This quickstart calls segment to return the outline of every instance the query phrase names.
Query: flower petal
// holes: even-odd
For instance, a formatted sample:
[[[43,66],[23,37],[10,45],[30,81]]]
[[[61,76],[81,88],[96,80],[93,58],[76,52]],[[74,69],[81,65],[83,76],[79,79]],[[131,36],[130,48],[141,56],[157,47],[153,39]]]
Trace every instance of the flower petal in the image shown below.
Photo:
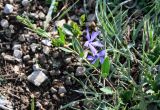
[[[95,58],[94,57],[89,55],[87,58],[89,61],[93,61]]]
[[[101,33],[99,31],[97,32],[92,32],[91,37],[90,41],[91,40],[92,41]]]
[[[95,47],[90,44],[89,43],[89,47],[93,55],[93,56],[97,54],[97,49],[96,51]]]
[[[99,57],[101,65],[102,63],[103,65],[104,59],[106,57]]]
[[[87,34],[86,37],[88,41],[92,38],[90,38],[89,29],[87,27],[86,32]]]
[[[106,50],[103,50],[97,54],[99,55],[97,56],[101,57],[105,57],[106,52],[104,51]]]
[[[99,59],[97,58],[96,57],[92,63],[93,64]]]
[[[97,41],[90,43],[94,46],[99,47],[103,47],[103,45],[99,42],[101,41]]]
[[[86,41],[84,45],[85,47],[89,47],[89,41]]]

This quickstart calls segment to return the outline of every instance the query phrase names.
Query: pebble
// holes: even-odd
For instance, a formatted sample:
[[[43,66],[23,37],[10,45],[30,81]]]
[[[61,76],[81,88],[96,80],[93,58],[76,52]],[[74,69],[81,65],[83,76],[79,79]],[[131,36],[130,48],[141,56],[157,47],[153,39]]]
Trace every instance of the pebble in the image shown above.
[[[33,72],[27,77],[28,81],[32,82],[34,85],[39,86],[47,79],[49,78],[41,71],[35,71]]]
[[[21,2],[23,6],[28,6],[30,2],[29,0],[22,0],[22,2]]]
[[[18,39],[19,41],[24,42],[26,40],[24,34],[23,34],[19,36]]]
[[[48,46],[44,46],[43,49],[43,53],[47,55],[49,55],[50,51],[50,48]]]
[[[38,15],[40,19],[44,20],[45,18],[45,14],[43,12],[39,12]]]
[[[8,55],[4,53],[1,54],[4,59],[5,60],[13,62],[17,61],[16,60],[16,58],[10,55]]]
[[[87,21],[95,21],[96,19],[96,18],[95,14],[89,14],[87,18]]]
[[[37,48],[39,45],[40,44],[32,43],[30,46],[30,47],[33,53],[34,52],[35,52]]]
[[[65,81],[65,84],[68,85],[72,85],[71,77],[68,76]]]
[[[6,4],[3,11],[4,11],[5,14],[9,14],[13,12],[13,6],[10,4]]]
[[[30,55],[26,55],[24,56],[23,57],[24,62],[25,61],[29,61],[31,59]]]
[[[47,39],[45,39],[41,41],[42,43],[43,44],[47,46],[52,46],[52,44],[51,40]]]
[[[71,63],[72,58],[70,57],[66,58],[64,61],[66,64]]]
[[[0,109],[5,110],[13,110],[13,108],[12,103],[8,100],[7,99],[7,98],[1,95],[0,98]]]
[[[21,44],[14,44],[12,50],[20,50],[21,48]]]
[[[32,67],[34,71],[38,71],[42,69],[40,67],[39,64],[34,64]]]
[[[9,25],[9,24],[8,20],[4,19],[1,20],[1,25],[3,28],[7,28]]]
[[[50,90],[52,94],[56,93],[58,91],[53,87],[51,87]]]
[[[13,53],[13,56],[18,59],[21,59],[22,58],[22,54],[23,54],[21,50],[19,50],[15,49]]]
[[[60,86],[58,92],[58,94],[66,93],[67,92],[64,86]]]
[[[58,27],[63,27],[63,26],[66,22],[66,20],[65,19],[61,19],[63,20],[55,21],[55,26]]]
[[[54,53],[53,51],[52,57],[54,58],[58,58],[59,54],[58,50],[57,52],[56,50]]]
[[[84,67],[77,67],[76,71],[75,76],[83,76],[86,70],[86,68]]]

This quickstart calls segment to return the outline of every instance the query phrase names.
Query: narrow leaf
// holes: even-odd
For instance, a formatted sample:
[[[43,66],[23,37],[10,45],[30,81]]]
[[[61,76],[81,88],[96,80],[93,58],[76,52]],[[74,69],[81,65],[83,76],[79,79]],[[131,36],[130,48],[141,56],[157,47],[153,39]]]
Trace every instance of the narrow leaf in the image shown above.
[[[101,75],[104,79],[105,78],[108,76],[110,68],[110,64],[109,57],[106,57],[102,65],[101,70]]]

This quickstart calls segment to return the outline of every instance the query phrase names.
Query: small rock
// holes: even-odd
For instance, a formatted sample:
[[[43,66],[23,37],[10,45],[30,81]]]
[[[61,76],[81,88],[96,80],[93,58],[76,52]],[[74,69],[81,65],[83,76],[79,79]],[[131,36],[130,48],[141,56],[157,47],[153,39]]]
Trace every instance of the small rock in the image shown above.
[[[67,92],[64,86],[60,86],[58,92],[58,94],[66,93]]]
[[[74,15],[70,17],[72,19],[70,20],[76,21],[80,20],[79,19],[76,15]]]
[[[15,51],[14,49],[13,56],[16,58],[21,59],[22,57],[22,51],[16,49]]]
[[[50,48],[48,46],[44,46],[43,49],[43,53],[46,53],[44,54],[49,55],[50,51]]]
[[[13,68],[13,70],[16,74],[20,73],[20,67],[17,65],[16,64]]]
[[[38,64],[34,64],[32,68],[33,68],[34,71],[38,71],[41,70],[40,66]]]
[[[4,11],[5,14],[9,14],[13,12],[13,6],[10,4],[6,4],[3,11]]]
[[[70,57],[66,58],[64,61],[66,64],[71,63],[72,58]]]
[[[30,2],[29,0],[22,0],[22,2],[21,2],[23,6],[28,6]]]
[[[30,56],[31,55],[27,55],[23,56],[23,58],[24,61],[29,61],[31,59]]]
[[[1,25],[3,28],[7,28],[9,25],[8,20],[4,19],[1,20]]]
[[[56,52],[53,52],[52,56],[54,57],[52,58],[57,58],[59,56],[59,52],[58,51],[54,51]]]
[[[52,70],[49,72],[51,76],[57,76],[61,74],[61,71],[60,70],[54,71],[56,70]]]
[[[53,87],[50,88],[51,93],[53,93],[53,94],[57,92],[57,90]]]
[[[86,70],[86,68],[84,67],[77,67],[76,71],[75,76],[83,76]]]
[[[62,27],[66,22],[66,20],[64,19],[58,21],[56,21],[55,24],[56,27]]]
[[[13,103],[9,102],[9,99],[8,101],[6,97],[5,99],[5,97],[1,95],[0,98],[0,109],[5,110],[13,110],[12,104]]]
[[[96,19],[96,18],[95,14],[89,14],[87,18],[87,21],[95,21]]]
[[[1,54],[4,59],[5,60],[13,62],[17,61],[16,60],[16,58],[10,55],[8,55],[4,53]]]
[[[34,19],[38,19],[38,14],[36,13],[30,13],[29,16]]]
[[[47,46],[52,46],[52,44],[51,40],[47,39],[45,39],[41,41],[42,43],[43,44]]]
[[[14,44],[13,48],[11,49],[14,50],[20,50],[21,48],[21,44]]]
[[[39,48],[39,44],[33,43],[30,45],[30,47],[33,53],[34,52],[35,52],[37,48],[38,46]]]
[[[25,37],[23,33],[22,36],[21,34],[18,38],[19,41],[24,42],[25,41]]]
[[[41,103],[38,101],[36,101],[36,107],[39,107],[37,108],[42,109],[43,108]]]
[[[72,85],[71,77],[68,76],[65,81],[65,84],[68,85]]]
[[[38,16],[39,16],[40,19],[44,20],[45,18],[45,14],[43,12],[39,12]]]
[[[31,73],[27,78],[28,80],[34,84],[34,85],[39,86],[47,79],[49,78],[41,71],[35,71]]]

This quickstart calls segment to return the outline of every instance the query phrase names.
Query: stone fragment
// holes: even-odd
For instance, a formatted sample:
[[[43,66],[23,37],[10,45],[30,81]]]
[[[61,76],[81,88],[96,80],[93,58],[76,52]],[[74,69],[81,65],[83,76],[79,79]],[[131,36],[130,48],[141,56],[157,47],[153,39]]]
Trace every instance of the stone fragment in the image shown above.
[[[22,2],[21,2],[23,6],[28,6],[30,2],[29,0],[22,0]]]
[[[56,21],[55,24],[57,27],[62,27],[66,22],[66,20],[64,19],[58,21]]]
[[[42,43],[43,44],[47,46],[52,46],[52,44],[51,40],[47,39],[45,39],[41,41]]]
[[[15,49],[13,53],[13,56],[18,59],[21,59],[22,58],[22,54],[23,54],[21,50],[19,50]]]
[[[53,94],[57,92],[57,90],[53,87],[50,88],[51,93],[53,93]]]
[[[49,78],[41,71],[34,71],[27,77],[28,81],[29,81],[34,84],[34,85],[39,86],[47,79]]]
[[[87,21],[95,21],[96,19],[96,18],[95,14],[89,14],[87,18]]]
[[[79,66],[81,67],[77,67],[76,71],[75,76],[83,76],[86,70],[86,68],[84,67]]]
[[[21,48],[21,44],[14,44],[12,50],[20,50]]]
[[[32,43],[30,46],[30,47],[33,53],[34,52],[35,52],[37,48],[39,45],[35,43]]]
[[[9,24],[8,20],[4,19],[2,19],[0,23],[2,24],[0,25],[4,28],[6,28],[10,25]]]
[[[23,60],[26,61],[30,60],[31,59],[30,55],[25,55],[24,57],[23,55]]]
[[[5,14],[9,14],[13,12],[13,6],[10,4],[6,4],[3,11],[4,11]]]
[[[66,93],[67,92],[64,86],[60,86],[58,92],[58,94]]]
[[[47,55],[49,55],[50,51],[50,47],[46,46],[44,46],[43,49],[43,53]]]
[[[38,15],[40,19],[44,20],[45,18],[45,14],[43,12],[39,12]]]

